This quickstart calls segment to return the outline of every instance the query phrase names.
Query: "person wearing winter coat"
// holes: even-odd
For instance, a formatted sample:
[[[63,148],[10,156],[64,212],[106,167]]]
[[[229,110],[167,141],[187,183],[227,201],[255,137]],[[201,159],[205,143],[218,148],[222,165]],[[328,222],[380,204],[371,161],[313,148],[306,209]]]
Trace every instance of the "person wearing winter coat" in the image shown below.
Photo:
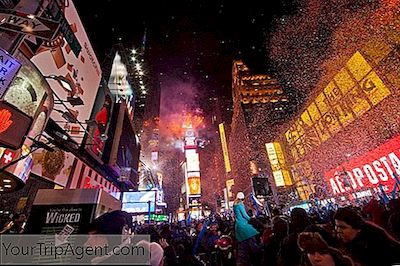
[[[375,224],[364,220],[359,213],[350,207],[345,207],[343,208],[339,208],[334,216],[337,234],[344,244],[346,253],[352,258],[355,264],[367,266],[372,265],[388,266],[400,263],[400,242],[397,241],[382,228]]]
[[[249,224],[250,218],[247,213],[244,206],[243,201],[245,197],[243,192],[239,192],[234,203],[233,209],[235,217],[235,237],[238,242],[237,263],[238,266],[245,265],[247,266],[252,264],[253,255],[259,253],[261,250],[256,241],[255,236],[259,233],[253,226]]]
[[[301,266],[353,266],[354,264],[352,260],[348,257],[343,255],[339,250],[328,245],[318,232],[303,232],[298,235],[298,245],[303,254],[301,262]]]

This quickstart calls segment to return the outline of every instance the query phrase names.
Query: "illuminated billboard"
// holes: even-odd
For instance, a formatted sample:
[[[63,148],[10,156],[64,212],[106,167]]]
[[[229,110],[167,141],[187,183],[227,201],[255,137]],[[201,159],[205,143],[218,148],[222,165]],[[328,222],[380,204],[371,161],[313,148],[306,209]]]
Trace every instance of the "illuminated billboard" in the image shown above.
[[[187,172],[199,172],[200,170],[199,155],[196,150],[197,149],[187,149],[186,151],[185,149],[185,154],[187,166]]]
[[[200,173],[198,172],[191,172],[193,173],[188,173],[187,181],[188,183],[189,195],[200,195],[201,193]]]
[[[125,192],[123,193],[122,204],[122,210],[131,213],[146,213],[150,212],[154,213],[155,209],[156,197],[156,191],[147,191],[143,192]]]
[[[276,186],[280,186],[291,185],[292,183],[290,175],[286,168],[283,153],[280,145],[277,141],[273,143],[267,143],[266,145],[266,149],[272,171],[274,178]]]
[[[391,94],[390,90],[384,83],[372,66],[358,50],[347,62],[345,66],[340,70],[310,105],[306,109],[289,129],[286,131],[285,136],[289,149],[294,161],[298,161],[307,153],[329,139],[342,129],[354,121]]]
[[[231,166],[230,161],[229,154],[226,137],[225,132],[224,125],[222,122],[220,125],[219,123],[219,128],[221,143],[223,152],[225,167],[227,173],[231,172]]]
[[[226,181],[226,186],[228,197],[231,198],[234,196],[233,193],[232,189],[234,185],[235,181],[234,183],[234,179],[230,179]]]
[[[351,193],[355,199],[356,198],[365,191],[376,192],[380,192],[380,185],[389,194],[394,188],[396,182],[395,175],[400,176],[400,136],[398,136],[367,153],[326,172],[325,175],[325,180],[329,188],[332,195],[338,195],[346,193]]]
[[[61,11],[56,2],[52,2],[49,7],[52,13],[60,22],[60,31],[57,37],[53,40],[49,42],[45,41],[35,55],[30,60],[37,66],[44,76],[60,76],[67,80],[71,83],[72,88],[67,88],[60,85],[56,80],[49,78],[48,81],[52,89],[61,100],[66,101],[73,98],[81,98],[83,104],[73,106],[66,102],[67,107],[74,118],[84,124],[90,117],[102,75],[100,65],[97,59],[73,2],[71,0],[68,5]],[[77,143],[81,144],[85,133],[83,128],[77,123],[74,123],[73,119],[64,120],[66,108],[58,104],[59,111],[51,113],[51,118],[55,121],[59,121],[59,125],[68,132]]]

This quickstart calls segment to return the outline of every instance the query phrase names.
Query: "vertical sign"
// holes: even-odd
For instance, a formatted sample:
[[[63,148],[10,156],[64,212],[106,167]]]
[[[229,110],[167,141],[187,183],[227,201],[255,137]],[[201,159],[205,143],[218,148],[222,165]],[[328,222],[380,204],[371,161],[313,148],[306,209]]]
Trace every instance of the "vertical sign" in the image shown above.
[[[226,138],[224,127],[224,125],[222,122],[220,125],[219,123],[219,128],[221,141],[223,153],[225,165],[226,171],[227,173],[231,172],[231,168],[229,155]]]
[[[19,70],[21,66],[20,62],[19,62],[4,50],[0,48],[0,98],[4,98],[3,97],[9,86]]]

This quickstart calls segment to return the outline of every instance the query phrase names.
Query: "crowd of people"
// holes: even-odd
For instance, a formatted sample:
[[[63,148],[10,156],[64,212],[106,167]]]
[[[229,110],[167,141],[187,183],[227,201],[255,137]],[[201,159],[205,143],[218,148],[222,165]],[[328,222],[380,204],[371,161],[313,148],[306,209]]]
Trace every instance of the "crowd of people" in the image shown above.
[[[140,223],[132,222],[132,215],[122,211],[115,211],[104,214],[94,220],[90,226],[87,245],[94,245],[106,240],[99,239],[96,235],[150,235],[150,242],[146,243],[150,252],[152,266],[169,265],[227,265],[310,266],[368,266],[373,265],[382,266],[400,264],[400,200],[393,200],[386,204],[373,200],[359,206],[313,208],[309,212],[301,208],[293,208],[289,214],[284,214],[278,209],[273,209],[270,217],[253,215],[244,205],[245,195],[239,192],[234,203],[232,215],[212,214],[207,219],[169,223]],[[21,233],[20,229],[25,217],[20,215],[15,218],[13,223],[7,223],[1,233]],[[113,254],[99,258],[93,258],[93,262],[112,262]]]

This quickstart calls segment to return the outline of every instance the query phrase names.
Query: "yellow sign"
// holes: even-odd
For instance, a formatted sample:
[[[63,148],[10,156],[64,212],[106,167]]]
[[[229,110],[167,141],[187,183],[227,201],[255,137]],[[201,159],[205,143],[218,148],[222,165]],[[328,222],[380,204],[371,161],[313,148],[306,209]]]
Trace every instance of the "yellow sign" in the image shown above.
[[[291,185],[292,183],[290,175],[286,168],[283,152],[279,143],[275,142],[276,143],[268,143],[266,144],[266,148],[271,167],[275,182],[276,186],[280,186]]]
[[[232,187],[234,184],[234,179],[230,179],[226,181],[226,184],[228,195],[229,198],[233,197],[232,188]]]
[[[229,155],[226,138],[224,127],[224,124],[222,123],[220,124],[219,125],[220,136],[222,147],[223,153],[225,165],[226,171],[227,173],[231,172],[231,168]]]
[[[345,66],[335,75],[333,79],[307,108],[300,116],[300,117],[289,129],[285,134],[286,140],[289,146],[290,152],[296,162],[308,152],[327,140],[356,119],[358,117],[365,113],[392,93],[386,86],[360,52],[357,51],[348,61]]]

